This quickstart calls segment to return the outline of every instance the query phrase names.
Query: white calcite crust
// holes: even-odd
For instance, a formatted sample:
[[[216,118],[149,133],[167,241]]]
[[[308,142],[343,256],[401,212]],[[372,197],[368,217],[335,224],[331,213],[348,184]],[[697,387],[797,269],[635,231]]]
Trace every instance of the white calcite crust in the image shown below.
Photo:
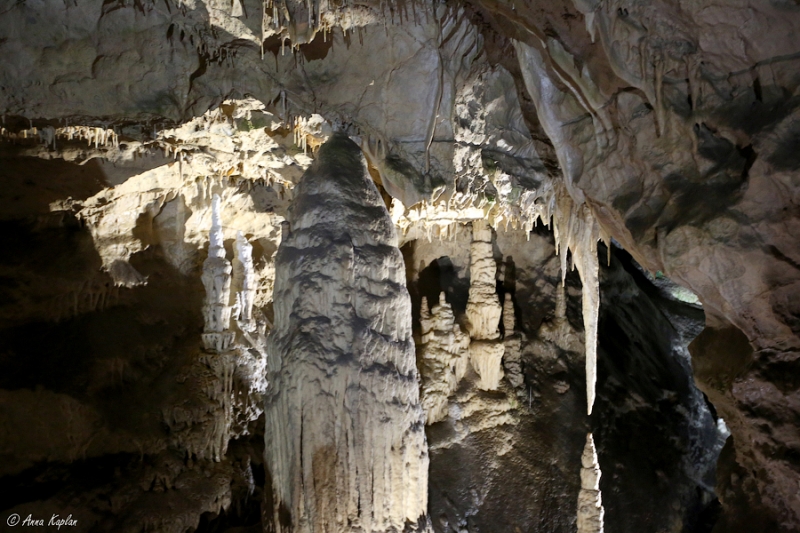
[[[206,298],[203,310],[205,323],[203,341],[206,349],[221,352],[227,351],[233,340],[233,334],[229,332],[231,315],[230,296],[232,265],[225,256],[220,211],[220,199],[219,195],[214,195],[212,202],[212,225],[210,233],[209,254],[203,265],[203,272],[201,277],[206,293]]]

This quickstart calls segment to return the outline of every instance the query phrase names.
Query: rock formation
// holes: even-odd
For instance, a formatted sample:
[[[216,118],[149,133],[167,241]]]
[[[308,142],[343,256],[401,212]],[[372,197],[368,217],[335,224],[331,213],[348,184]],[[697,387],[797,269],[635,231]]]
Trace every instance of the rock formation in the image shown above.
[[[280,245],[276,261],[275,322],[268,344],[271,389],[266,402],[265,460],[273,486],[273,521],[276,532],[348,531],[354,529],[367,532],[424,530],[427,517],[427,480],[428,456],[411,328],[410,305],[396,234],[383,201],[369,175],[359,146],[340,133],[321,147],[314,163],[298,184],[288,218],[290,232]]]
[[[205,322],[203,341],[207,350],[223,352],[229,348],[233,340],[233,333],[229,331],[231,314],[230,293],[232,268],[231,263],[227,260],[223,240],[222,224],[220,214],[220,199],[219,195],[214,195],[212,202],[212,223],[209,235],[209,248],[208,257],[203,265],[202,281],[206,292],[206,299],[203,311]]]
[[[514,304],[511,293],[506,293],[503,308],[503,315],[504,335],[503,340],[504,348],[503,365],[505,369],[505,375],[513,387],[518,390],[523,389],[524,379],[521,366],[521,349],[523,340],[521,334],[516,331]]]
[[[587,412],[591,416],[595,398],[595,390],[597,378],[597,333],[600,302],[598,270],[597,243],[601,236],[600,228],[589,207],[585,204],[576,203],[562,188],[557,188],[553,218],[554,235],[556,244],[556,253],[561,255],[562,292],[567,269],[568,253],[572,252],[572,265],[578,269],[582,283],[582,309],[585,337],[585,357]]]
[[[473,221],[473,237],[470,249],[470,287],[466,313],[471,341],[469,349],[471,365],[480,376],[479,387],[485,390],[493,390],[497,388],[503,375],[502,364],[504,345],[499,339],[500,335],[499,326],[502,310],[496,291],[496,267],[492,250],[492,230],[483,220]]]
[[[448,399],[468,370],[470,337],[462,332],[460,326],[456,323],[452,307],[446,300],[445,293],[441,292],[438,305],[429,310],[427,299],[423,296],[420,316],[420,325],[422,332],[422,337],[420,349],[422,360],[420,373],[422,378],[421,399],[426,415],[426,423],[431,424],[443,420],[447,415]]]
[[[800,430],[800,248],[797,243],[800,9],[789,0],[696,2],[619,0],[347,2],[284,0],[7,1],[0,11],[0,396],[0,517],[72,512],[87,531],[323,529],[357,516],[360,529],[400,529],[429,515],[435,531],[573,531],[578,478],[571,474],[591,424],[609,490],[603,497],[608,531],[800,532]],[[346,174],[369,182],[346,200],[324,143],[363,151],[368,166]],[[267,397],[266,335],[275,320]],[[317,339],[313,354],[291,347],[307,334]],[[401,504],[389,502],[396,484],[410,486]],[[430,476],[425,467],[424,430],[431,439]],[[300,265],[290,250],[318,258]],[[415,377],[412,336],[422,382]]]
[[[242,277],[241,288],[236,297],[237,319],[245,329],[252,329],[253,319],[253,308],[256,286],[255,274],[252,255],[252,246],[239,230],[237,233],[236,242],[237,258],[241,266],[241,273]]]
[[[577,526],[578,533],[604,533],[604,512],[599,484],[601,473],[592,434],[588,433],[586,439],[586,443],[581,458],[581,468],[580,473],[581,487],[578,499]]]

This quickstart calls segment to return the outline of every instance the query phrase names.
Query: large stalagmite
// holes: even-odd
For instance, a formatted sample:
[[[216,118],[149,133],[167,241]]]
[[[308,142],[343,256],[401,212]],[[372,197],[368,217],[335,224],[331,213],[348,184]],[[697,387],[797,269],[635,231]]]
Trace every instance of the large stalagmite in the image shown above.
[[[315,161],[299,183],[288,218],[290,227],[276,257],[275,324],[267,345],[272,388],[266,400],[266,465],[272,480],[274,529],[278,532],[314,533],[415,531],[426,528],[428,455],[412,336],[410,300],[405,284],[405,271],[394,228],[383,201],[369,175],[359,147],[340,133],[322,146]]]

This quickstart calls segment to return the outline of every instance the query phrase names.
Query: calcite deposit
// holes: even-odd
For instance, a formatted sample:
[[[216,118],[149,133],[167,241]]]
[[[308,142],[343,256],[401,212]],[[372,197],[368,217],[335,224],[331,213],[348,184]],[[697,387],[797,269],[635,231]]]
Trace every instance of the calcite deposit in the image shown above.
[[[581,458],[581,469],[580,473],[581,487],[578,498],[578,508],[577,527],[578,533],[604,533],[604,511],[600,486],[601,471],[598,462],[597,454],[592,434],[588,433],[586,439],[586,443]]]
[[[437,305],[429,310],[427,299],[423,296],[420,314],[420,326],[422,334],[419,349],[422,357],[421,370],[422,386],[421,390],[422,404],[425,410],[427,425],[443,420],[448,415],[448,399],[464,377],[468,368],[470,339],[455,321],[455,317],[451,306],[446,300],[445,293],[441,292]]]
[[[502,367],[501,362],[505,346],[500,340],[499,324],[502,310],[496,291],[496,267],[492,252],[492,230],[483,220],[473,222],[473,235],[470,251],[470,286],[466,312],[471,340],[469,349],[471,365],[480,376],[480,389],[492,390],[497,388],[502,377]]]
[[[206,300],[203,311],[205,322],[203,340],[206,349],[221,352],[227,351],[233,342],[233,337],[230,331],[231,307],[230,303],[231,293],[231,278],[232,264],[227,260],[223,244],[222,223],[220,215],[220,198],[217,194],[213,196],[212,203],[212,223],[209,239],[209,250],[208,257],[203,264],[203,273],[201,278],[206,292]]]
[[[424,414],[419,398],[419,378],[414,359],[409,296],[405,286],[404,269],[395,230],[379,192],[369,176],[360,147],[340,133],[321,147],[316,160],[299,182],[288,218],[290,233],[281,243],[276,259],[275,322],[267,347],[271,388],[266,401],[265,463],[273,483],[273,527],[280,532],[302,532],[358,530],[367,532],[414,531],[426,528],[428,451],[424,429]]]
[[[0,524],[17,515],[35,520],[72,514],[80,531],[393,533],[433,529],[436,533],[597,532],[777,533],[799,531],[800,249],[798,245],[800,9],[795,2],[624,0],[344,2],[284,0],[32,0],[0,4],[0,426]]]

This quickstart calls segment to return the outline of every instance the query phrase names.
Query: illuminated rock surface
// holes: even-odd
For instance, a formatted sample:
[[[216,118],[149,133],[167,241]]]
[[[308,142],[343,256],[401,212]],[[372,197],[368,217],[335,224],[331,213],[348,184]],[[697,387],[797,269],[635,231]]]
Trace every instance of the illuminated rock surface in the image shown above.
[[[414,358],[410,305],[396,233],[377,189],[369,177],[360,147],[340,133],[322,146],[315,162],[299,182],[288,218],[290,234],[283,240],[276,256],[275,321],[267,346],[271,388],[266,401],[265,463],[273,483],[273,521],[276,532],[359,531],[369,532],[406,531],[426,529],[428,453],[424,429],[424,413],[419,401],[419,380]]]
[[[800,252],[797,242],[800,12],[794,2],[572,1],[320,2],[241,0],[29,1],[0,6],[0,476],[2,521],[10,514],[75,516],[86,531],[267,531],[323,527],[389,532],[428,516],[435,532],[574,532],[580,484],[575,472],[588,432],[594,436],[602,481],[605,532],[800,532],[798,433]],[[275,255],[284,237],[311,259],[322,241],[301,242],[303,212],[330,218],[335,239],[378,239],[392,249],[336,290],[314,291],[276,271]],[[351,361],[327,359],[303,391],[283,387],[312,374],[288,373],[286,348],[300,321],[323,316],[324,305],[363,309],[363,322],[333,313],[336,327],[316,332],[342,351],[358,331],[375,331],[373,353],[402,370],[376,377]],[[381,209],[381,217],[351,217],[339,207],[320,212],[341,184],[321,180],[313,207],[299,201],[301,176],[320,162],[322,145],[344,135],[364,154],[374,190],[351,201]],[[375,456],[316,461],[317,446],[344,446],[325,426],[356,436]],[[340,278],[345,264],[296,261],[287,273],[319,268]],[[357,393],[342,383],[365,383],[358,407],[335,403]],[[386,475],[369,483],[347,465]],[[303,293],[302,314],[286,313]],[[429,468],[424,467],[424,434],[431,450]],[[411,303],[396,295],[405,282]],[[391,450],[401,434],[410,445]]]

